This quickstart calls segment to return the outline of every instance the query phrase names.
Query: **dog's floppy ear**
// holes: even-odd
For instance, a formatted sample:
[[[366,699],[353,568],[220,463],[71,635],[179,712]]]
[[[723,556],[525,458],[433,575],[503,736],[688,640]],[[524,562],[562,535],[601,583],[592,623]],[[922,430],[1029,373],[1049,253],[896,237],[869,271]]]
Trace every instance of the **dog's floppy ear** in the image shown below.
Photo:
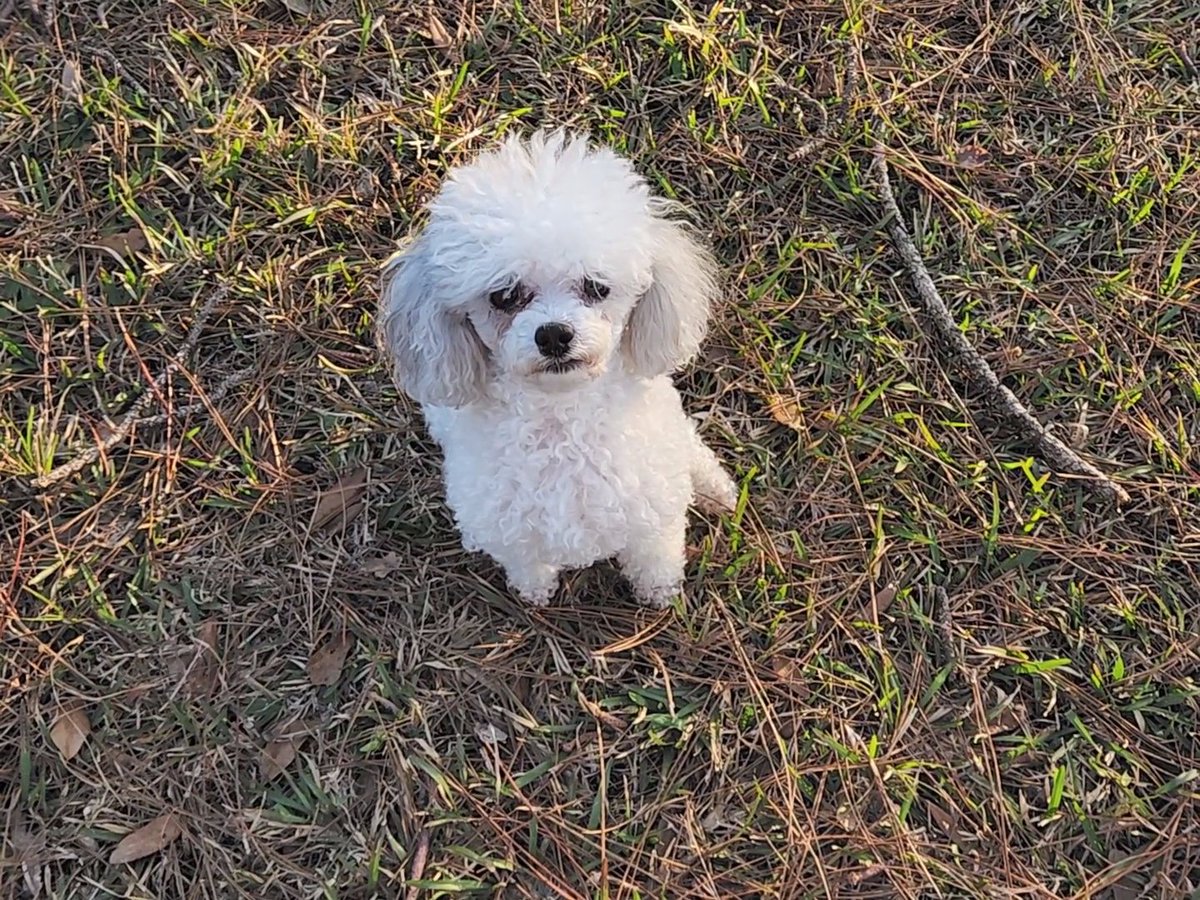
[[[458,310],[440,294],[429,266],[427,240],[423,235],[409,248],[393,256],[383,267],[378,324],[378,336],[383,352],[391,360],[396,383],[401,390],[420,403],[439,406],[460,407],[480,398],[485,390],[488,360],[487,350],[463,312]]]
[[[629,367],[639,375],[652,376],[672,372],[695,356],[706,333],[711,307],[716,291],[716,267],[713,258],[682,222],[658,215],[653,222],[652,263],[652,284],[633,309],[622,338],[622,350]]]

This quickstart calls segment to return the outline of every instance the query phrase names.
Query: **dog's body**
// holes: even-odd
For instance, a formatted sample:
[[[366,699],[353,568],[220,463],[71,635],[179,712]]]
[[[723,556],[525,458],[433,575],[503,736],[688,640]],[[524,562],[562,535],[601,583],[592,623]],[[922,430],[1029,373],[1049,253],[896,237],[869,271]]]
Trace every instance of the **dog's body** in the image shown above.
[[[695,354],[705,330],[714,287],[711,261],[622,158],[560,135],[536,135],[528,141],[512,140],[453,174],[431,206],[431,220],[415,245],[386,266],[380,330],[400,387],[421,403],[431,434],[443,449],[447,498],[468,549],[485,551],[502,565],[513,589],[526,601],[540,606],[553,597],[561,570],[616,556],[643,602],[661,606],[678,593],[683,581],[686,515],[692,501],[731,510],[736,488],[684,412],[668,373]]]
[[[664,603],[677,593],[682,575],[687,506],[697,497],[718,506],[733,506],[732,487],[713,453],[700,440],[667,376],[637,380],[610,374],[561,397],[514,392],[459,409],[426,407],[429,429],[444,451],[447,500],[453,510],[467,549],[485,551],[504,567],[512,585],[527,602],[544,603],[554,594],[560,569],[586,566],[598,560],[616,557],[641,598],[651,603]]]

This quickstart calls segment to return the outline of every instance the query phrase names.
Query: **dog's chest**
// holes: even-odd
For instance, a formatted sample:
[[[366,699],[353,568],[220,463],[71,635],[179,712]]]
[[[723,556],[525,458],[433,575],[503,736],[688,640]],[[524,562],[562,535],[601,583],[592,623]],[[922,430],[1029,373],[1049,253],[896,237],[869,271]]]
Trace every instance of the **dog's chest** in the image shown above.
[[[447,495],[467,542],[484,550],[497,543],[536,546],[539,559],[562,565],[585,565],[620,552],[627,545],[632,525],[645,522],[654,515],[643,491],[648,459],[644,446],[639,454],[635,436],[583,417],[548,418],[538,422],[500,417],[480,427],[456,434],[446,445]]]
[[[638,463],[620,437],[585,423],[549,421],[499,443],[495,476],[497,481],[511,480],[502,502],[510,507],[519,522],[538,531],[543,541],[557,533],[567,545],[581,544],[580,534],[593,535],[622,528],[626,519],[626,491],[630,481],[637,481]]]

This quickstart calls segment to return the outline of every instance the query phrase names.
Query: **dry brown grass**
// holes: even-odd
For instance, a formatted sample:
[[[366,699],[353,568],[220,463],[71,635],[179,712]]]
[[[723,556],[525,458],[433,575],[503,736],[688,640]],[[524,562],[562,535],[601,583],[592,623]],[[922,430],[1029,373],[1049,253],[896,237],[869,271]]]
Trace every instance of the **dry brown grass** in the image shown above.
[[[0,896],[173,898],[564,897],[1183,897],[1200,887],[1198,668],[1200,661],[1200,380],[1198,12],[1184,4],[1063,2],[625,3],[462,3],[431,18],[424,4],[327,4],[319,0],[82,4],[41,0],[11,9],[0,51],[0,675]],[[449,166],[506,128],[544,123],[587,126],[697,211],[729,272],[728,303],[704,358],[679,381],[749,498],[734,521],[695,523],[690,607],[654,618],[635,609],[609,570],[580,573],[571,606],[531,613],[510,600],[495,569],[461,552],[439,496],[437,461],[414,408],[394,392],[371,347],[376,270]],[[909,282],[888,242],[868,168],[874,139],[882,136],[909,227],[964,331],[1017,394],[1135,497],[1120,514],[1089,506],[1077,484],[1048,472],[962,397],[904,311]],[[82,471],[41,492],[32,481],[99,443],[147,390],[146,422]],[[162,374],[218,286],[229,287],[178,371]]]

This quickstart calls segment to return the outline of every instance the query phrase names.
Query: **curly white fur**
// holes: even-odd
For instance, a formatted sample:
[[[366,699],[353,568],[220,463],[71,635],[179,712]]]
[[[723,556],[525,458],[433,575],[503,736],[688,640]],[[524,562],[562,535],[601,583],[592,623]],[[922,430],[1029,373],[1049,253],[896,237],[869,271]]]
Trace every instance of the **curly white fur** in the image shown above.
[[[669,374],[694,356],[705,334],[716,284],[713,260],[624,158],[579,137],[540,132],[527,139],[511,138],[452,173],[430,206],[429,222],[413,243],[386,263],[379,321],[381,340],[400,388],[421,404],[431,433],[443,450],[447,498],[467,549],[485,551],[503,566],[512,587],[527,602],[542,606],[554,595],[561,570],[616,556],[642,602],[662,606],[679,593],[683,579],[687,507],[695,500],[729,511],[736,501],[736,487],[686,415]]]

